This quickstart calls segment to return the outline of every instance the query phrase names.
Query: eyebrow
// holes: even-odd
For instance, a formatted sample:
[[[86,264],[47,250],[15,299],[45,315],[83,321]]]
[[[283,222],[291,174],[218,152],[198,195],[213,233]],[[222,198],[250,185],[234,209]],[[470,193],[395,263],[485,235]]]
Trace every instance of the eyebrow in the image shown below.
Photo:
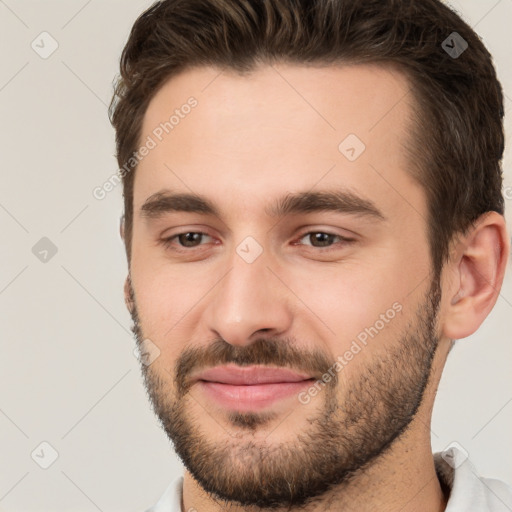
[[[328,191],[291,193],[281,198],[264,210],[269,217],[280,218],[291,215],[327,211],[366,217],[381,221],[387,220],[384,215],[371,200],[360,196],[349,190],[332,190]],[[173,193],[167,190],[163,190],[148,197],[140,209],[140,216],[147,219],[158,219],[170,212],[186,212],[221,217],[219,209],[206,197],[192,193]]]

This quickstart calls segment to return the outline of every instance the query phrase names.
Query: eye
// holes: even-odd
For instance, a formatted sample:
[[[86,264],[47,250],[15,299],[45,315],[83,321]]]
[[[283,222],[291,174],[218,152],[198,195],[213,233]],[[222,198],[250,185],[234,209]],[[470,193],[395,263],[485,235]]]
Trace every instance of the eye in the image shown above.
[[[302,236],[299,240],[307,239],[312,243],[308,244],[303,244],[316,248],[325,248],[329,249],[337,239],[341,241],[333,245],[341,245],[350,244],[356,240],[331,233],[320,231],[312,231],[302,235]]]
[[[170,248],[173,244],[172,242],[176,239],[179,244],[176,250],[180,252],[180,247],[187,248],[194,248],[199,246],[201,241],[203,237],[210,237],[206,233],[200,232],[183,232],[162,240],[162,242],[165,248]]]
[[[170,237],[161,240],[161,242],[166,249],[171,249],[177,252],[187,252],[187,249],[192,249],[206,244],[201,244],[205,237],[213,238],[205,232],[195,232],[189,231],[176,234]],[[341,246],[349,244],[356,240],[332,233],[320,231],[310,231],[302,235],[298,240],[309,240],[310,243],[299,244],[312,247],[318,249],[324,249],[328,250],[336,245]],[[174,243],[175,239],[177,243]],[[296,242],[294,245],[298,245]]]

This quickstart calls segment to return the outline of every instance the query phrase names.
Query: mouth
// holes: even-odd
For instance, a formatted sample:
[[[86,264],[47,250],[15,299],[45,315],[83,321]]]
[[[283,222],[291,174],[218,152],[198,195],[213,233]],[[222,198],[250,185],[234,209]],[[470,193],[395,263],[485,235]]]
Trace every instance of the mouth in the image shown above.
[[[310,386],[315,379],[310,375],[298,372],[285,368],[255,366],[249,367],[242,367],[230,365],[212,368],[199,373],[194,379],[203,393],[210,399],[223,408],[244,412],[261,410],[269,407],[277,402],[297,395],[306,387]]]

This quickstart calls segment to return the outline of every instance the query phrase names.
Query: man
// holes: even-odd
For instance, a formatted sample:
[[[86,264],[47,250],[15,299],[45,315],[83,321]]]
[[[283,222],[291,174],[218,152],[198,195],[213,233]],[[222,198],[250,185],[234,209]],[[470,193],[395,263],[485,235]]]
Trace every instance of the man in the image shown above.
[[[421,511],[512,510],[512,490],[501,482],[480,478],[460,449],[432,455],[429,426],[436,389],[452,343],[475,332],[493,308],[501,288],[510,251],[502,198],[503,98],[490,55],[476,35],[458,16],[437,0],[186,0],[165,0],[152,6],[136,21],[121,58],[121,73],[111,107],[126,207],[121,228],[130,268],[124,291],[141,355],[141,368],[153,408],[186,469],[184,475],[172,483],[152,511]]]

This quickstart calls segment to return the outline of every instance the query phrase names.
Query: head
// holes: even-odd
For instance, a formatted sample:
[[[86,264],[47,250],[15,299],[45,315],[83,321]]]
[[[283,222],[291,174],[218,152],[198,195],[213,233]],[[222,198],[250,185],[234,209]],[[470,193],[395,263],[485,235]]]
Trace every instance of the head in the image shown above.
[[[504,225],[501,162],[504,142],[502,93],[490,56],[476,34],[452,11],[436,0],[330,1],[171,0],[157,3],[137,19],[121,57],[121,73],[111,107],[119,166],[123,171],[124,218],[122,229],[130,271],[124,290],[139,345],[150,344],[160,355],[149,365],[141,365],[150,399],[164,428],[189,471],[208,493],[244,504],[268,507],[302,504],[357,477],[412,431],[420,413],[428,417],[440,372],[452,340],[472,334],[493,307],[502,282],[509,249]],[[220,365],[288,367],[309,377],[308,386],[260,408],[217,404],[197,379],[199,371]],[[455,59],[442,45],[455,31],[469,47]],[[318,467],[332,467],[329,479]]]

